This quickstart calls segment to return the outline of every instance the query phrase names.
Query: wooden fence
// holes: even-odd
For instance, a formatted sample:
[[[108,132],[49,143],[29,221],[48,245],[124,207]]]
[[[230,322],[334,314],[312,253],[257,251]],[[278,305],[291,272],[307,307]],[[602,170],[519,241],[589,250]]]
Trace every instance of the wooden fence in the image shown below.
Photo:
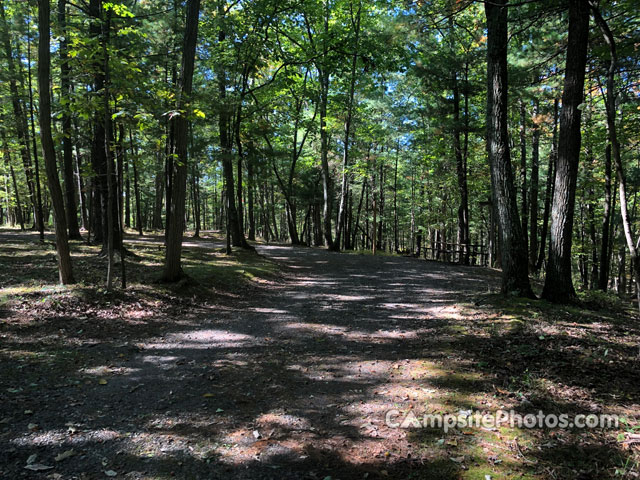
[[[423,255],[425,259],[457,263],[462,263],[465,255],[468,255],[469,260],[469,264],[487,266],[489,265],[489,254],[485,245],[479,244],[472,244],[468,245],[468,253],[466,245],[457,243],[441,242],[432,242],[430,246],[423,246]]]

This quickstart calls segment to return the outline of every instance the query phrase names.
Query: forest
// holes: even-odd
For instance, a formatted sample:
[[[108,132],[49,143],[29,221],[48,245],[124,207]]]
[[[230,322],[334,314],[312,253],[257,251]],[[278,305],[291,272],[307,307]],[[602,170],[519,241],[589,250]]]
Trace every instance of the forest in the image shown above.
[[[640,201],[640,4],[631,0],[0,0],[0,410],[0,477],[7,478],[301,478],[566,479],[637,478],[640,474]],[[574,417],[570,428],[466,427],[459,420],[503,410]],[[390,424],[408,413],[459,416],[454,430]],[[615,427],[580,428],[577,419],[595,415],[615,417]]]

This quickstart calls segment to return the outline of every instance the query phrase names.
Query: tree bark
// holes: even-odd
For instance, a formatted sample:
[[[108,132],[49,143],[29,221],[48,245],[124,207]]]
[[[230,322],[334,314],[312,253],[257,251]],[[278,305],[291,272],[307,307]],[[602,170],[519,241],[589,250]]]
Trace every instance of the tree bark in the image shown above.
[[[234,190],[234,181],[232,157],[232,144],[233,140],[230,130],[230,118],[229,107],[226,103],[226,73],[223,67],[218,73],[218,86],[220,98],[220,108],[218,124],[220,137],[221,157],[226,188],[226,205],[227,235],[230,235],[232,245],[240,247],[246,246],[246,241],[243,236],[239,221],[238,212],[236,206]],[[224,23],[225,10],[222,0],[220,0],[218,6],[218,16],[221,23],[218,38],[219,43],[225,42],[226,38],[226,33]]]
[[[487,20],[487,74],[488,84],[487,107],[487,147],[491,173],[493,203],[496,209],[501,240],[502,276],[502,293],[533,297],[528,275],[528,261],[525,241],[519,217],[510,155],[507,125],[507,14],[506,0],[497,0],[484,3]]]
[[[67,101],[62,110],[63,177],[64,177],[66,215],[70,239],[81,239],[78,220],[73,167],[72,144],[72,130],[71,117],[68,106],[71,91],[70,76],[70,69],[68,61],[68,43],[66,17],[66,0],[58,0],[58,22],[62,32],[59,47],[60,66],[61,100]]]
[[[545,259],[551,204],[555,182],[555,167],[557,155],[557,146],[558,118],[559,102],[557,98],[554,101],[553,131],[551,152],[549,156],[547,172],[544,209],[542,227],[540,239],[540,247],[535,270],[538,271],[541,269]]]
[[[347,109],[344,130],[343,161],[342,164],[341,189],[338,217],[336,224],[336,233],[334,243],[330,248],[334,250],[340,250],[340,244],[343,231],[345,227],[345,218],[348,184],[349,151],[350,147],[352,122],[353,118],[357,62],[358,64],[360,32],[362,4],[360,0],[354,17],[353,12],[351,12],[351,25],[354,35],[354,44],[351,62],[349,92],[347,102]]]
[[[16,179],[15,171],[11,162],[11,157],[4,129],[3,129],[1,138],[2,142],[2,146],[5,164],[9,169],[15,196],[16,200],[16,218],[19,224],[22,231],[26,230],[25,229],[24,219],[21,200]],[[7,203],[9,199],[7,194]]]
[[[528,247],[529,251],[529,267],[531,272],[535,271],[538,249],[538,206],[539,184],[539,155],[540,133],[540,128],[538,116],[539,112],[539,101],[536,99],[533,109],[532,147],[531,158],[531,173],[529,195],[529,206],[530,210],[529,221],[529,234],[530,238]]]
[[[594,4],[593,9],[595,19],[609,48],[610,60],[608,69],[605,101],[607,117],[607,127],[611,152],[616,168],[618,183],[620,208],[623,230],[630,256],[630,261],[636,288],[638,306],[640,310],[640,260],[631,228],[631,223],[627,201],[626,184],[626,178],[622,161],[615,117],[616,107],[615,75],[617,68],[617,56],[615,39],[608,25]]]
[[[600,264],[598,284],[599,289],[606,292],[608,288],[611,255],[609,249],[612,212],[613,212],[612,203],[612,165],[611,144],[606,145],[605,156],[605,182],[603,210],[602,235],[600,253]]]
[[[528,243],[528,231],[527,233],[529,216],[527,192],[528,188],[527,181],[527,166],[526,143],[526,107],[524,102],[521,98],[520,103],[520,175],[522,226],[523,236],[526,248],[529,249]]]
[[[163,280],[168,281],[176,281],[184,275],[181,266],[181,256],[184,222],[188,153],[188,116],[190,108],[189,102],[192,91],[192,84],[194,68],[200,6],[200,0],[188,0],[186,26],[184,36],[183,51],[180,82],[180,90],[177,108],[179,114],[174,117],[175,135],[175,144],[178,161],[174,163],[172,195],[170,215],[167,221],[166,253]]]
[[[571,276],[571,253],[577,176],[581,142],[581,111],[579,107],[584,99],[584,84],[589,28],[589,10],[585,0],[569,0],[569,29],[564,86],[560,119],[560,130],[554,192],[550,227],[551,237],[549,253],[549,261],[542,297],[553,302],[565,302],[574,299],[576,295]]]
[[[458,231],[457,235],[459,244],[461,244],[463,252],[458,261],[466,266],[469,262],[470,241],[469,224],[468,188],[467,175],[467,154],[466,147],[464,152],[461,144],[460,131],[460,94],[457,76],[457,72],[454,72],[453,77],[454,146],[456,161],[457,178],[460,201],[458,208]],[[468,133],[469,131],[465,131],[465,144]],[[466,110],[465,116],[469,114]]]
[[[20,145],[20,151],[24,168],[31,206],[34,213],[34,227],[38,227],[42,221],[40,213],[37,208],[36,191],[33,178],[32,163],[29,143],[26,117],[20,99],[20,93],[18,89],[17,76],[16,68],[12,52],[9,26],[6,19],[5,12],[4,1],[0,0],[0,40],[2,41],[7,61],[7,69],[9,80],[9,87],[17,137]]]
[[[40,103],[40,126],[41,142],[47,177],[55,219],[56,246],[58,257],[59,277],[61,284],[73,284],[74,280],[68,240],[63,196],[59,181],[53,140],[51,130],[51,105],[49,81],[50,77],[50,7],[49,0],[40,0],[38,17],[39,21],[38,70],[38,79]]]
[[[137,146],[134,143],[131,129],[129,129],[129,136],[132,152],[132,163],[134,179],[134,192],[136,203],[136,227],[140,236],[144,235],[143,234],[143,228],[141,211],[140,194],[138,172],[137,166],[138,154]]]
[[[29,31],[28,38],[27,58],[28,64],[28,78],[29,100],[29,108],[31,132],[31,137],[32,141],[35,176],[36,199],[37,203],[36,205],[37,213],[35,217],[36,225],[39,232],[40,241],[44,241],[44,224],[41,187],[40,178],[40,170],[38,154],[37,139],[35,127],[35,121],[32,78],[31,57],[31,36]]]

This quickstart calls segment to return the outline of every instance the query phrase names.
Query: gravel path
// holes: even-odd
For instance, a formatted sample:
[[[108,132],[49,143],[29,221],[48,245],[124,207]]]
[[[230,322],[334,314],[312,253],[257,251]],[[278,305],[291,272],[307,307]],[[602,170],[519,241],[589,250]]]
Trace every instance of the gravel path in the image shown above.
[[[199,309],[144,342],[124,339],[84,348],[78,380],[40,387],[49,407],[19,419],[16,429],[1,435],[0,473],[15,478],[37,475],[24,469],[28,457],[36,452],[39,463],[56,468],[45,473],[62,472],[61,478],[105,478],[115,472],[119,478],[205,478],[288,479],[406,478],[417,471],[423,479],[431,469],[435,478],[452,478],[412,442],[406,430],[391,429],[383,424],[387,409],[405,409],[425,403],[439,387],[438,382],[446,373],[443,364],[451,353],[449,320],[465,314],[457,305],[498,286],[498,275],[483,268],[455,266],[400,257],[339,254],[317,249],[259,245],[259,253],[285,266],[285,280],[266,289],[248,289],[243,298]],[[75,455],[56,463],[52,457],[71,449]]]

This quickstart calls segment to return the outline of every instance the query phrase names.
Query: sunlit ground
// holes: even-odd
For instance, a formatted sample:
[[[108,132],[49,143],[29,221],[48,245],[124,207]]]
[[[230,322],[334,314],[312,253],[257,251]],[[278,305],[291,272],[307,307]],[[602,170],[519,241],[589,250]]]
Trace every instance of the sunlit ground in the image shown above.
[[[0,281],[0,478],[17,478],[39,469],[50,478],[290,478],[543,479],[636,478],[638,474],[639,321],[613,300],[599,310],[551,306],[546,303],[502,298],[491,293],[499,282],[495,271],[390,256],[342,255],[314,249],[259,245],[259,255],[244,253],[225,256],[219,235],[186,242],[185,270],[194,281],[176,288],[151,282],[160,276],[163,250],[159,236],[134,237],[126,244],[133,255],[127,261],[131,286],[127,292],[106,293],[102,288],[104,259],[97,258],[98,248],[73,244],[79,286],[69,288],[55,287],[56,273],[52,245],[39,246],[36,236],[1,231],[0,262],[7,274]],[[605,430],[498,428],[392,428],[384,423],[386,412],[448,414],[472,411],[493,412],[500,409],[528,413],[611,413],[624,419],[618,428]]]

